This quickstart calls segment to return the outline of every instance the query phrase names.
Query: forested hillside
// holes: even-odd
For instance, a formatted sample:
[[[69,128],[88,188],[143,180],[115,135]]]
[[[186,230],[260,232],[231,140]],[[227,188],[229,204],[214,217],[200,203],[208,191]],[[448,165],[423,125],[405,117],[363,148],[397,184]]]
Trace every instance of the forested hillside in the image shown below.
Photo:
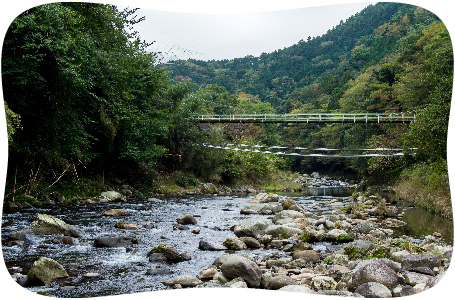
[[[336,173],[377,183],[395,184],[400,194],[418,201],[416,192],[431,193],[437,203],[426,200],[431,208],[447,214],[450,209],[446,160],[446,138],[453,77],[453,54],[449,34],[438,18],[422,8],[398,3],[380,3],[368,7],[319,37],[305,37],[296,45],[261,56],[218,61],[176,61],[169,65],[160,65],[134,30],[134,25],[141,21],[136,10],[121,11],[110,5],[72,3],[54,3],[33,8],[16,17],[6,34],[2,55],[2,74],[9,143],[9,157],[5,199],[14,202],[34,200],[35,204],[63,196],[71,201],[97,194],[108,185],[130,184],[140,196],[196,186],[200,181],[224,184],[264,184],[289,175],[289,171]],[[365,112],[398,112],[416,111],[418,120],[410,125],[275,125],[214,125],[200,126],[191,119],[191,113],[246,113]],[[350,159],[305,159],[246,152],[235,152],[204,148],[203,143],[219,144],[236,143],[349,149],[371,147],[394,147],[417,148],[415,156]]]

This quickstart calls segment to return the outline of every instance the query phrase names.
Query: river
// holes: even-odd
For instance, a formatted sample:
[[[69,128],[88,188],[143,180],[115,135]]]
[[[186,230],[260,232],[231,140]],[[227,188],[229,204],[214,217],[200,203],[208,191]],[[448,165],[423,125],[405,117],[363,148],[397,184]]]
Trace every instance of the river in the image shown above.
[[[31,291],[58,297],[89,297],[151,291],[167,288],[160,282],[179,275],[197,275],[203,267],[211,265],[223,252],[198,250],[198,246],[201,239],[221,244],[226,238],[235,236],[231,228],[241,220],[252,216],[240,215],[240,211],[254,195],[232,195],[228,196],[200,195],[131,201],[126,203],[103,203],[69,206],[60,206],[22,209],[16,212],[3,215],[3,222],[15,219],[15,225],[2,227],[2,241],[13,232],[26,228],[38,214],[49,214],[76,226],[84,235],[79,241],[79,245],[65,245],[51,244],[52,236],[36,236],[32,243],[24,247],[3,245],[3,253],[7,267],[20,266],[25,274],[36,259],[42,256],[50,257],[61,263],[69,273],[70,277],[55,281],[50,287],[31,287]],[[453,238],[453,226],[449,221],[420,208],[415,208],[403,203],[396,204],[404,214],[402,220],[409,223],[401,228],[394,228],[396,235],[405,234],[415,239],[419,239],[436,231],[442,234],[447,243],[452,244]],[[291,198],[317,214],[329,214],[333,207],[329,204],[335,200],[348,204],[346,196],[351,195],[353,190],[348,188],[333,187],[331,188],[306,188],[303,193],[281,194]],[[172,244],[180,252],[185,252],[191,256],[191,260],[167,266],[174,273],[165,275],[146,275],[147,270],[153,266],[146,256],[149,251],[160,243]],[[129,248],[95,248],[92,243],[96,237],[112,234],[134,236],[142,242]],[[177,217],[184,214],[196,215],[197,225],[189,225],[187,230],[173,230]],[[130,217],[105,217],[102,212],[112,208],[122,208],[132,213]],[[113,226],[120,221],[142,225],[141,229],[134,231],[118,229]],[[251,256],[260,258],[277,250],[243,250]],[[330,250],[327,244],[319,243],[313,247],[322,251]],[[100,274],[98,278],[87,278],[81,275],[91,272]],[[192,233],[193,229],[200,230],[199,234]]]

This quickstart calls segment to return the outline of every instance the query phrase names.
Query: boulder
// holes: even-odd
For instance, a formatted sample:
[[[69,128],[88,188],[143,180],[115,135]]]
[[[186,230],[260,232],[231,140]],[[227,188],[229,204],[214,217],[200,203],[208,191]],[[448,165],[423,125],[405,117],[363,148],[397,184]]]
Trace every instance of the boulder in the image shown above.
[[[295,282],[289,276],[281,275],[277,275],[279,276],[274,276],[271,278],[270,279],[268,287],[268,289],[275,290],[281,289],[282,287],[290,285],[295,285]]]
[[[199,248],[200,250],[211,251],[223,251],[228,249],[224,246],[220,244],[212,243],[214,242],[209,242],[204,240],[200,240],[199,244]]]
[[[260,286],[261,281],[262,273],[260,269],[256,263],[244,257],[240,256],[231,256],[221,265],[220,269],[223,275],[229,280],[239,277],[243,278],[247,283],[249,287],[256,288]]]
[[[182,275],[184,276],[180,276],[164,281],[163,284],[167,286],[171,286],[171,287],[178,284],[182,286],[181,287],[185,288],[186,287],[195,287],[203,283],[201,280],[194,276],[186,275]]]
[[[402,262],[402,267],[407,270],[409,270],[420,267],[427,267],[432,269],[436,267],[437,268],[441,266],[443,256],[439,255],[433,256],[411,255],[407,255],[403,257]]]
[[[339,229],[333,229],[329,231],[328,231],[326,235],[326,239],[329,241],[338,241],[339,238],[343,237],[347,237],[349,236],[346,231]],[[352,242],[352,239],[351,240]]]
[[[368,222],[362,222],[354,226],[353,231],[358,233],[365,234],[366,234],[375,229],[374,225]]]
[[[10,238],[16,240],[24,241],[25,242],[29,242],[33,241],[35,235],[32,230],[26,229],[22,229],[24,230],[17,231],[11,234]]]
[[[212,264],[219,268],[220,266],[229,260],[232,259],[239,258],[237,257],[249,259],[251,261],[253,261],[252,257],[251,259],[247,254],[224,254],[215,259],[214,263]]]
[[[197,224],[197,220],[191,215],[187,214],[185,215],[184,215],[177,217],[177,223],[183,225],[193,225]]]
[[[402,273],[406,283],[412,286],[419,285],[427,285],[434,277],[430,275],[423,274],[415,272],[410,272],[406,271]]]
[[[153,254],[157,253],[161,254],[165,256],[168,262],[180,262],[190,260],[190,258],[184,253],[179,253],[176,249],[176,248],[171,245],[167,244],[160,244],[152,249],[148,254],[147,256],[151,256]]]
[[[61,264],[54,260],[50,258],[44,257],[40,257],[37,261],[36,260],[27,275],[27,284],[32,286],[37,285],[44,285],[49,286],[51,281],[57,278],[68,277],[68,275],[66,271]]]
[[[124,247],[129,246],[133,244],[139,244],[139,240],[135,238],[131,237],[119,236],[102,236],[104,237],[99,237],[95,239],[94,244],[95,247]]]
[[[312,250],[305,250],[301,251],[297,251],[292,255],[292,259],[296,260],[297,259],[302,259],[313,262],[314,263],[318,262],[320,258],[318,253],[316,251]]]
[[[279,200],[279,196],[275,194],[259,193],[249,202],[252,203],[261,203],[278,202]]]
[[[270,221],[264,218],[260,217],[255,217],[257,218],[252,218],[246,219],[242,221],[234,227],[234,234],[238,237],[253,237],[255,238],[259,236],[264,234],[266,229],[269,225],[271,225]]]
[[[35,234],[42,234],[46,235],[51,234],[61,234],[74,237],[81,237],[82,235],[74,226],[70,225],[59,219],[55,217],[45,214],[41,214],[36,218],[35,218],[28,228],[30,230]]]
[[[356,290],[360,286],[365,283],[372,282],[376,282],[382,284],[388,288],[389,290],[393,290],[399,283],[398,275],[395,271],[379,260],[373,259],[363,266],[355,270],[353,273],[351,281],[349,288],[352,291]]]
[[[212,280],[215,274],[218,272],[215,266],[211,266],[203,269],[196,277],[202,280]]]
[[[243,214],[262,214],[267,215],[274,214],[278,213],[283,210],[281,204],[265,203],[254,203],[246,205],[244,208],[241,209],[240,213]]]
[[[304,293],[315,293],[311,289],[305,286],[301,285],[297,285],[293,284],[295,285],[288,285],[281,288],[278,290],[281,291],[295,292]]]
[[[313,276],[311,280],[311,287],[315,290],[317,291],[322,290],[335,290],[335,289],[337,285],[336,281],[331,277],[327,276]]]
[[[57,237],[52,240],[52,243],[57,244],[74,245],[78,245],[79,243],[80,242],[76,239],[72,237],[66,236],[62,236],[64,237]]]
[[[246,244],[247,248],[260,248],[260,244],[258,240],[252,237],[240,237],[240,240]]]
[[[102,192],[101,195],[102,198],[107,200],[110,201],[116,201],[123,200],[124,196],[120,193],[116,191],[105,191],[107,192]]]
[[[368,282],[359,286],[355,291],[355,293],[357,293],[367,298],[391,298],[392,294],[390,290],[384,285],[380,283],[376,282]]]
[[[284,210],[280,212],[273,217],[272,221],[275,225],[278,221],[284,219],[291,219],[293,220],[298,219],[302,219],[306,216],[302,213],[294,210]]]
[[[122,222],[117,222],[114,227],[121,229],[131,230],[135,230],[141,228],[140,226],[132,223]]]
[[[247,249],[247,247],[245,243],[241,240],[239,238],[235,238],[229,237],[223,243],[224,246],[230,250],[243,250]]]
[[[129,212],[123,209],[110,209],[103,212],[104,216],[130,216],[133,215]]]
[[[270,235],[274,238],[290,238],[290,237],[298,235],[299,236],[303,234],[303,231],[300,229],[284,225],[271,225],[266,228],[265,233],[266,234]]]

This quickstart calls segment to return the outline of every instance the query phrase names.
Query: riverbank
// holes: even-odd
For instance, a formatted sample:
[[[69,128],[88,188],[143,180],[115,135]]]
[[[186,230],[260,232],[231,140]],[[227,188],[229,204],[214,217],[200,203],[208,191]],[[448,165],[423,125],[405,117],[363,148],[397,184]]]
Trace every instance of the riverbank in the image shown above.
[[[22,208],[19,212],[7,215],[2,233],[5,261],[13,277],[30,290],[41,294],[65,297],[86,297],[129,293],[179,287],[242,287],[291,290],[301,292],[347,295],[362,292],[349,280],[361,275],[355,273],[369,262],[380,263],[381,270],[386,269],[389,275],[398,280],[397,287],[379,282],[388,288],[382,291],[397,296],[421,291],[436,283],[443,275],[450,261],[451,248],[436,231],[424,236],[418,231],[404,236],[399,230],[406,222],[401,210],[387,204],[384,198],[359,194],[352,197],[281,195],[261,193],[255,195],[233,195],[229,196],[203,195],[152,198],[139,201],[115,199],[66,207],[40,208]],[[229,264],[222,267],[229,260],[244,260],[240,256],[255,264],[260,271],[259,284],[238,273],[232,278]],[[35,263],[56,266],[62,277],[50,280],[46,286],[28,282]],[[423,265],[409,267],[407,260],[416,258]],[[385,268],[382,263],[392,269],[394,273]],[[102,195],[114,197],[115,193]],[[42,226],[50,222],[52,226]]]

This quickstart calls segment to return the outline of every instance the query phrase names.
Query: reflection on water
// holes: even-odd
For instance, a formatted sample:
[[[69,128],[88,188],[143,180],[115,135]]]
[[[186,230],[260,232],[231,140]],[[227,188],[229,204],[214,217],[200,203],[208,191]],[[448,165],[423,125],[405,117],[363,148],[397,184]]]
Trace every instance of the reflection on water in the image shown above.
[[[302,192],[304,197],[305,196],[323,196],[342,197],[346,197],[352,195],[352,193],[356,191],[356,189],[355,188],[351,188],[339,186],[337,187],[304,187]]]

